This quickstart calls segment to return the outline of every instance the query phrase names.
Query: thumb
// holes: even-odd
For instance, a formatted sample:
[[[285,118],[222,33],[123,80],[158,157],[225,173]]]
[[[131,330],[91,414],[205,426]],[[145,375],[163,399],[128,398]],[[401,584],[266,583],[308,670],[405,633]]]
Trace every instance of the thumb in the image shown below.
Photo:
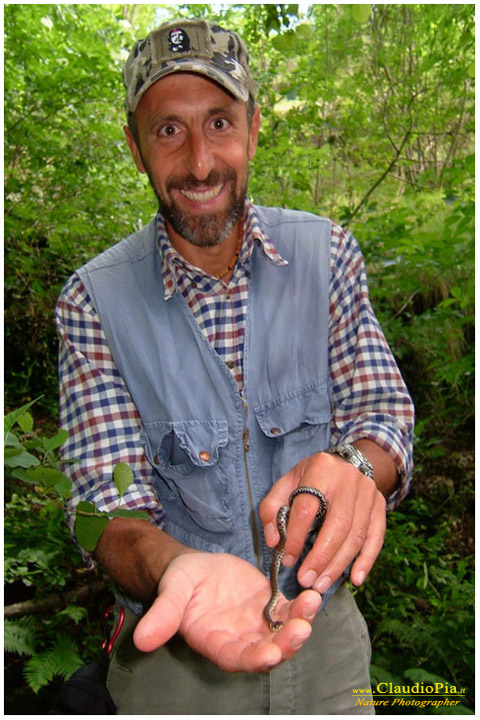
[[[189,575],[171,565],[166,570],[159,584],[159,589],[157,597],[148,611],[142,618],[136,627],[133,636],[134,645],[142,652],[150,652],[157,649],[169,640],[179,629],[186,609],[190,601],[195,586]]]

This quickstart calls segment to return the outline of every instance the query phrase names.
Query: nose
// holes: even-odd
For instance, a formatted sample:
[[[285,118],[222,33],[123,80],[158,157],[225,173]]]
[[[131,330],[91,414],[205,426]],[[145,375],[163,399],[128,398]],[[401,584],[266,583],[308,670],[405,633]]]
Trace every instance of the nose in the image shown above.
[[[190,133],[186,156],[185,160],[188,171],[199,181],[203,181],[207,178],[214,166],[214,158],[212,150],[208,140],[200,130],[195,130]]]

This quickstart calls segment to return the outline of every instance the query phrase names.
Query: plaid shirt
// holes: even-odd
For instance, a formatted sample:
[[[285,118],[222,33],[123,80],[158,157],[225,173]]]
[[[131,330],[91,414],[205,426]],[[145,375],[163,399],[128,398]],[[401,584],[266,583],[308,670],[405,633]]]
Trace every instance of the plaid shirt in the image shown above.
[[[161,526],[164,514],[155,492],[155,471],[147,461],[140,442],[140,417],[113,359],[95,309],[85,288],[77,274],[73,274],[60,295],[56,310],[56,320],[60,337],[60,423],[69,433],[63,456],[76,461],[66,467],[74,486],[73,506],[80,500],[94,501],[99,510],[111,511],[118,506],[119,498],[112,479],[113,468],[120,461],[128,463],[134,472],[134,482],[124,496],[122,507],[149,510],[151,521]],[[331,252],[329,351],[333,414],[331,425],[331,444],[350,443],[361,438],[372,439],[389,453],[397,466],[401,480],[399,487],[388,500],[387,507],[393,509],[407,493],[411,479],[412,457],[413,408],[402,379],[370,306],[363,258],[353,235],[338,226],[332,225]],[[162,268],[166,303],[177,291],[184,295],[203,332],[232,372],[241,392],[243,383],[242,362],[250,261],[254,243],[259,243],[265,261],[280,265],[286,264],[262,230],[253,206],[247,202],[244,221],[244,239],[238,262],[229,285],[188,264],[170,244],[161,215],[157,215],[159,251],[163,259]]]

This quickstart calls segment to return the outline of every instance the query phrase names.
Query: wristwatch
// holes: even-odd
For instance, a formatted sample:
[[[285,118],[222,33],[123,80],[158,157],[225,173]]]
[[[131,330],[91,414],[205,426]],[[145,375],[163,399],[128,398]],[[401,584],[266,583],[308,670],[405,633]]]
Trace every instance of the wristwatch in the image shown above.
[[[350,444],[346,444],[333,447],[325,451],[326,452],[332,454],[337,454],[352,465],[369,478],[374,479],[374,472],[372,464],[368,460],[356,447]]]

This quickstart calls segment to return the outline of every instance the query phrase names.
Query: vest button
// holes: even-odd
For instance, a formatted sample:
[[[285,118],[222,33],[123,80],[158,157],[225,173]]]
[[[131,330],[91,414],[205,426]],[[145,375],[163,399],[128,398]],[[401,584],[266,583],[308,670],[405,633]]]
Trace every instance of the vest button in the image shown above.
[[[277,427],[274,427],[273,429],[272,427],[270,431],[272,435],[277,435],[281,433],[281,429]]]
[[[207,451],[204,450],[199,453],[199,458],[204,462],[208,462],[211,458],[211,454]]]

